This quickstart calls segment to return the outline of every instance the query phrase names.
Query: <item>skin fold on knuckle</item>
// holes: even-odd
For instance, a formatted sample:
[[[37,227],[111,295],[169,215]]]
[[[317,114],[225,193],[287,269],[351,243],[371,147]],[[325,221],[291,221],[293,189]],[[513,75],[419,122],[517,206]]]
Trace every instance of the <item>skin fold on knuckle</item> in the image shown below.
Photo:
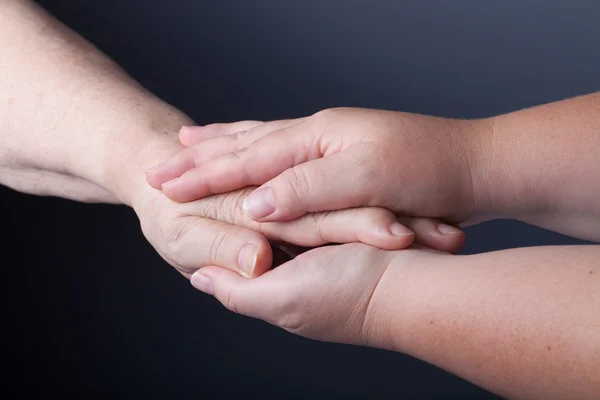
[[[235,143],[234,147],[236,151],[240,151],[245,148],[251,144],[251,142],[249,139],[250,135],[249,134],[250,130],[243,130],[236,132],[233,136],[234,141],[235,139]]]
[[[183,242],[184,237],[192,222],[191,217],[185,216],[177,216],[172,219],[166,227],[161,227],[161,237],[162,235],[165,250],[170,259],[177,261],[177,262],[183,258],[184,249]]]
[[[241,210],[241,205],[244,197],[242,191],[237,191],[224,194],[215,195],[202,199],[190,204],[186,209],[188,214],[203,218],[220,221],[232,224],[237,224]]]
[[[331,217],[333,215],[331,211],[323,211],[325,212],[313,213],[308,214],[305,218],[308,218],[311,223],[312,229],[312,233],[310,243],[307,244],[307,246],[316,246],[320,245],[325,244],[332,240],[327,240],[326,234],[324,233],[324,229],[325,225],[331,222],[336,223]]]
[[[232,288],[227,288],[222,296],[223,301],[222,299],[221,303],[230,311],[237,314],[241,314],[238,304],[238,300],[235,294],[236,293],[234,289]]]
[[[305,131],[312,132],[317,139],[320,140],[326,137],[330,130],[329,127],[336,116],[340,112],[335,109],[325,109],[317,112],[307,119],[304,123],[308,129]]]
[[[286,200],[292,203],[299,202],[309,193],[310,189],[310,181],[309,183],[303,168],[300,166],[294,166],[286,171],[282,176],[287,187],[287,191],[289,198]]]
[[[244,182],[251,182],[253,181],[251,172],[248,168],[247,164],[253,160],[254,156],[253,152],[249,147],[245,147],[231,153],[231,157],[240,165],[239,171],[244,177]]]
[[[222,226],[216,226],[211,234],[212,240],[210,244],[208,253],[209,257],[208,259],[208,263],[214,265],[220,265],[218,262],[224,258],[222,255],[227,250],[226,245],[231,236],[230,232]]]
[[[190,215],[223,222],[237,226],[246,228],[266,235],[270,238],[279,239],[277,223],[262,223],[253,220],[244,213],[242,205],[245,198],[257,188],[249,187],[237,191],[224,194],[216,195],[195,202],[186,207],[186,212]]]

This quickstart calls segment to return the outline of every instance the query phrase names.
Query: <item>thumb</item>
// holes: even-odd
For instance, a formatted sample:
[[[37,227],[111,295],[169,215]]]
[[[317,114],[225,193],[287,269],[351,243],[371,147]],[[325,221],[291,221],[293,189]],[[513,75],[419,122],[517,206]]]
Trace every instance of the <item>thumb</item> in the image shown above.
[[[251,279],[245,278],[238,274],[226,269],[214,266],[202,268],[193,274],[190,280],[191,283],[196,289],[213,296],[230,311],[251,317],[263,319],[269,321],[272,313],[273,298],[277,295],[273,284],[269,284],[267,279],[263,277]]]
[[[293,167],[286,170],[257,189],[244,200],[243,207],[246,214],[253,220],[262,222],[287,221],[295,219],[307,213],[312,212],[330,211],[370,205],[375,183],[382,180],[375,175],[380,173],[366,164],[362,165],[356,162],[365,156],[360,153],[357,147],[323,158],[316,159]]]

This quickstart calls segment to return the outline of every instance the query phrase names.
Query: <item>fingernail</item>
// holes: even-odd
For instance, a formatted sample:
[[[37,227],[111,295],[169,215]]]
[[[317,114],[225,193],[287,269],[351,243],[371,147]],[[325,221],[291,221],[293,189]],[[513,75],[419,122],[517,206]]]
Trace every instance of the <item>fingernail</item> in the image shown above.
[[[390,225],[389,229],[392,234],[398,236],[403,236],[412,235],[415,233],[414,232],[398,222],[394,222]]]
[[[192,126],[182,126],[180,130],[180,133],[184,132],[193,128]],[[200,127],[195,127],[198,128]]]
[[[150,173],[156,170],[164,164],[165,163],[160,163],[152,167],[146,171],[146,174]]]
[[[451,235],[459,233],[461,233],[461,230],[453,226],[441,223],[439,224],[438,224],[437,228],[440,234],[445,235]]]
[[[166,182],[161,185],[161,189],[164,190],[169,187],[171,187],[179,182],[180,182],[180,178],[176,178],[172,180]]]
[[[258,250],[256,246],[250,244],[243,247],[240,251],[238,255],[238,264],[241,270],[240,273],[246,277],[251,277],[255,268],[257,260],[258,254]]]
[[[193,287],[205,293],[210,295],[214,295],[214,286],[212,281],[210,278],[199,271],[196,271],[191,277],[190,281]]]
[[[251,219],[259,219],[271,215],[275,210],[275,199],[274,194],[271,188],[265,188],[254,192],[244,199],[243,206],[244,211]]]

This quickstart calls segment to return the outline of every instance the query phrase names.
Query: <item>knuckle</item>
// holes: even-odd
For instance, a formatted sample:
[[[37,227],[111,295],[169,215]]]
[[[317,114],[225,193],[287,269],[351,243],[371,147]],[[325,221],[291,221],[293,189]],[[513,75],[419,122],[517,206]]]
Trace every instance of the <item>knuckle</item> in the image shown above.
[[[298,200],[304,197],[308,193],[309,189],[309,183],[305,172],[303,168],[299,168],[297,165],[287,170],[286,175],[286,180],[288,187],[290,191],[290,195],[293,196],[294,200]]]
[[[245,147],[232,153],[232,156],[239,165],[240,167],[240,172],[244,175],[244,179],[248,182],[252,181],[250,172],[248,169],[246,162],[253,158],[249,148]]]
[[[247,133],[249,132],[246,130],[242,130],[244,131],[239,131],[233,134],[232,136],[235,142],[235,149],[240,150],[244,149],[246,146],[246,140],[248,136]]]
[[[235,295],[235,291],[232,289],[227,289],[226,293],[224,295],[224,299],[223,303],[226,308],[230,311],[238,314],[240,313],[236,296]]]
[[[214,230],[213,239],[209,247],[209,263],[212,264],[219,265],[218,260],[222,259],[221,254],[223,253],[223,249],[227,241],[230,236],[230,232],[223,227],[219,227]]]
[[[291,313],[286,313],[280,316],[277,321],[276,325],[285,330],[293,333],[302,331],[306,324],[306,318],[302,314],[297,312]]]
[[[275,323],[279,327],[293,333],[301,331],[305,327],[308,322],[306,316],[302,311],[298,310],[297,305],[292,301],[287,300],[284,305],[280,310],[281,310]]]
[[[305,328],[310,320],[307,317],[307,313],[303,312],[303,302],[299,301],[298,297],[293,290],[286,290],[282,286],[281,290],[274,291],[275,295],[271,299],[269,309],[270,307],[271,312],[267,313],[274,317],[267,321],[281,328],[293,333],[299,332]]]
[[[201,166],[205,160],[204,154],[201,147],[193,147],[192,148],[186,149],[183,151],[189,153],[185,155],[190,157],[194,166],[197,167]]]
[[[190,219],[183,217],[177,217],[166,227],[161,229],[164,240],[165,249],[170,258],[176,261],[181,260],[183,256],[183,247],[184,249],[183,239],[190,223]]]
[[[372,221],[376,223],[378,222],[382,223],[395,218],[394,214],[390,211],[384,208],[378,207],[368,207],[356,210],[361,213],[368,221]]]
[[[312,115],[312,118],[316,120],[327,120],[337,114],[340,111],[336,108],[327,108],[329,109],[324,109],[319,111]]]
[[[238,192],[224,194],[211,196],[211,197],[201,200],[197,203],[199,207],[197,211],[198,216],[201,217],[220,221],[230,223],[234,223],[238,220],[240,211],[239,207],[241,204],[241,200]]]
[[[323,211],[325,212],[313,213],[308,214],[309,218],[310,218],[315,230],[316,239],[322,243],[327,243],[328,241],[324,234],[324,227],[327,222],[329,217],[333,213],[330,211]]]

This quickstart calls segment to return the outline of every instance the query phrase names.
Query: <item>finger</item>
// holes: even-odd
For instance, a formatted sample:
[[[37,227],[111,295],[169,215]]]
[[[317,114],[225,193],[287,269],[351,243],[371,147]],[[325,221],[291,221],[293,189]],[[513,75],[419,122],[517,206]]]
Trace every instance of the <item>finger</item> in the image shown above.
[[[218,156],[244,149],[252,144],[259,139],[270,133],[295,125],[303,121],[304,117],[299,119],[295,119],[272,121],[259,124],[249,129],[236,131],[226,135],[220,135],[204,142],[199,146],[194,146],[194,157],[195,165],[198,166],[213,159]]]
[[[240,138],[246,135],[241,132],[230,135],[214,138],[192,148],[186,148],[180,151],[164,162],[152,168],[146,172],[146,178],[148,183],[154,188],[158,190],[162,190],[164,184],[169,183],[175,179],[180,178],[184,173],[204,164],[221,155],[245,146]],[[201,197],[189,198],[183,202],[195,200]],[[199,172],[191,172],[187,175],[194,175]]]
[[[271,267],[272,259],[271,247],[265,237],[257,232],[223,222],[194,216],[189,216],[180,221],[181,225],[176,237],[171,241],[168,249],[169,255],[177,265],[181,272],[188,273],[207,265],[215,265],[232,270],[246,277],[255,277],[260,275]]]
[[[216,123],[203,126],[183,126],[179,133],[179,138],[182,145],[186,147],[191,147],[203,141],[214,138],[231,134],[242,131],[245,131],[262,124],[264,122],[258,121],[248,120],[246,121],[242,121],[230,123]]]
[[[263,222],[280,221],[288,221],[299,217],[307,213],[367,206],[373,203],[373,193],[381,189],[377,183],[385,181],[385,177],[379,176],[387,172],[375,170],[367,160],[362,166],[358,161],[365,158],[365,154],[357,148],[333,154],[329,157],[316,159],[288,169],[263,185],[245,199],[243,206],[246,214],[254,220]],[[216,182],[207,180],[205,184],[217,184],[217,189],[221,189],[221,185]]]
[[[157,190],[161,190],[164,183],[177,178],[187,171],[195,167],[193,155],[193,149],[184,149],[175,154],[164,162],[149,169],[146,173],[146,179],[149,185]]]
[[[360,242],[368,245],[386,250],[398,250],[407,248],[414,242],[415,233],[398,221],[394,214],[385,209],[376,207],[366,207],[307,214],[298,219],[287,222],[276,222],[257,224],[253,224],[254,221],[248,218],[245,224],[249,229],[256,228],[269,239],[306,247],[314,247],[332,243],[355,243]]]
[[[437,250],[451,253],[455,253],[461,249],[464,244],[466,236],[464,232],[455,226],[449,225],[439,220],[430,218],[400,217],[397,219],[408,228],[412,230],[416,235],[415,242]]]
[[[278,310],[276,308],[278,303],[275,299],[281,295],[283,287],[269,276],[274,271],[252,280],[246,279],[230,271],[218,267],[210,266],[201,269],[191,276],[190,282],[196,289],[213,296],[229,310],[240,314],[269,321],[273,315],[277,315]]]
[[[200,166],[222,155],[241,150],[245,148],[261,137],[276,129],[280,129],[298,122],[303,119],[287,120],[275,121],[261,124],[252,129],[245,131],[240,131],[207,140],[200,145],[185,149],[176,154],[165,162],[150,169],[146,174],[148,183],[156,189],[162,190],[164,184],[182,176],[187,171]],[[185,192],[187,187],[191,187],[195,191],[194,177],[201,173],[199,170],[186,175],[186,181],[189,176],[190,182],[183,184]],[[206,196],[203,195],[189,195],[176,201],[183,202],[195,200]],[[167,193],[170,193],[171,188],[167,188]],[[255,121],[244,121],[248,124]]]
[[[291,134],[295,125],[288,129],[279,130],[257,140],[249,147],[225,154],[186,172],[179,178],[163,184],[162,190],[172,201],[184,202],[253,185],[259,185],[275,177],[294,165],[322,156],[318,148],[318,141],[310,134]],[[212,152],[211,148],[199,151]]]
[[[229,151],[234,151],[239,145],[238,140],[244,132],[263,123],[259,121],[240,121],[240,122],[221,124],[220,123],[203,126],[185,126],[181,128],[179,135],[180,141],[183,146],[187,147],[170,158],[166,161],[153,167],[146,172],[147,181],[154,189],[161,190],[162,184],[179,177],[185,172],[210,159]],[[206,140],[209,145],[198,148],[192,147]]]
[[[278,222],[260,223],[253,220],[243,213],[241,206],[243,200],[252,190],[252,188],[239,191],[215,196],[186,204],[183,211],[188,214],[217,220],[244,227],[262,234],[272,241],[279,243],[286,243],[304,247],[313,247],[331,243],[348,243],[359,242],[387,250],[396,250],[406,248],[412,244],[415,237],[412,231],[399,223],[394,214],[382,208],[376,207],[369,207],[339,210],[314,214],[307,214],[297,219],[286,222]]]

